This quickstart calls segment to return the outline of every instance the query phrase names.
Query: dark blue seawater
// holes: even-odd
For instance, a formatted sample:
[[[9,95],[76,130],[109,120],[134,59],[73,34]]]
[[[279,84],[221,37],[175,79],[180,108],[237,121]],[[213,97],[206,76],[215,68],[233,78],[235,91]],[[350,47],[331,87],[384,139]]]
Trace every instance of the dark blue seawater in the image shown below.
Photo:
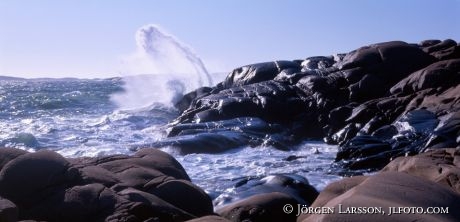
[[[56,150],[67,156],[90,156],[129,152],[129,148],[133,145],[152,142],[161,137],[162,131],[156,128],[163,126],[179,114],[174,109],[166,105],[153,103],[144,107],[133,110],[120,110],[111,97],[124,92],[124,81],[120,78],[85,80],[87,79],[18,79],[4,78],[0,83],[0,146],[21,148],[28,150],[34,150],[46,148]]]
[[[56,151],[67,157],[88,156],[97,156],[113,154],[130,154],[133,147],[146,146],[160,140],[166,136],[167,124],[180,114],[167,101],[155,102],[155,98],[165,98],[169,96],[155,95],[149,98],[149,94],[164,93],[151,84],[165,85],[157,78],[147,83],[147,88],[126,87],[129,78],[91,79],[21,79],[0,77],[0,147],[14,147],[30,151],[49,149]],[[174,153],[173,149],[163,148],[166,152],[173,154],[185,168],[193,181],[206,190],[214,197],[223,192],[232,192],[232,185],[240,178],[248,176],[262,176],[275,173],[294,173],[307,177],[314,186],[320,189],[339,176],[329,175],[330,165],[335,156],[336,147],[319,142],[306,141],[291,151],[282,151],[269,147],[243,147],[220,154],[191,154],[183,156]],[[141,106],[130,108],[124,107],[123,104],[131,104],[141,97],[153,100]],[[303,157],[292,161],[284,161],[284,159],[292,155]],[[137,81],[145,83],[145,78]],[[132,88],[137,91],[127,92]]]

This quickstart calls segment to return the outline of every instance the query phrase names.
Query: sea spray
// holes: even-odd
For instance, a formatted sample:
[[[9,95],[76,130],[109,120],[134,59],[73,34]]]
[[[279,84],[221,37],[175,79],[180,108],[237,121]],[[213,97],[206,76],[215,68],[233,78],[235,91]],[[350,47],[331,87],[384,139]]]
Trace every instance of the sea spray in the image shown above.
[[[182,43],[175,37],[168,33],[158,26],[150,24],[142,27],[136,32],[136,39],[137,51],[123,60],[125,70],[122,71],[125,91],[122,93],[113,94],[111,99],[122,109],[134,109],[151,105],[153,103],[161,103],[167,105],[173,104],[182,94],[193,90],[202,86],[207,86],[212,84],[211,78],[203,62],[189,47]]]

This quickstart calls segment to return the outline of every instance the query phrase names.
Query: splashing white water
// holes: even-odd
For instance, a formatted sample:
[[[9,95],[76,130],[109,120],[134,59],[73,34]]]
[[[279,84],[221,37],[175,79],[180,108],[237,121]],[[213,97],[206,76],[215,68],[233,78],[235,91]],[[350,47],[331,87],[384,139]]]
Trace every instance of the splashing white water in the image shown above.
[[[171,105],[174,100],[180,97],[183,93],[191,91],[202,86],[207,86],[212,84],[211,78],[201,59],[187,46],[179,41],[176,37],[166,32],[157,25],[150,24],[142,27],[136,32],[136,39],[137,51],[133,54],[124,59],[124,66],[125,70],[123,72],[125,84],[124,86],[125,92],[113,95],[112,99],[121,109],[133,109],[147,106],[156,102]]]

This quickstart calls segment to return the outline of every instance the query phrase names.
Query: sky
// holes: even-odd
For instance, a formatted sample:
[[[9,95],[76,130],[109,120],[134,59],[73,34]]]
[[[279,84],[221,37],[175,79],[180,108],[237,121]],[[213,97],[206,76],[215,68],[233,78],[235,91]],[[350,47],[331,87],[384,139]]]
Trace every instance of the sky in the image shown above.
[[[114,0],[71,0],[65,1],[37,0],[0,0],[0,75],[31,78],[36,77],[68,77],[89,78],[117,76],[123,75],[124,58],[136,51],[135,34],[138,29],[147,24],[157,24],[193,49],[202,59],[210,72],[228,72],[239,66],[263,61],[300,59],[312,56],[348,52],[364,45],[385,41],[398,40],[414,43],[427,39],[445,39],[450,38],[460,42],[460,0],[367,0],[313,0],[194,0],[134,0],[130,1]]]

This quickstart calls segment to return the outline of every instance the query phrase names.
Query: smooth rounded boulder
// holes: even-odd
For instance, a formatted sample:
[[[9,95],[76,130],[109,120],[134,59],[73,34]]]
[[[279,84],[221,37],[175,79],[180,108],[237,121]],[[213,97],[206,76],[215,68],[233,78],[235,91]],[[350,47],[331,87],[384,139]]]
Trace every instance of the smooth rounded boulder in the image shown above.
[[[283,193],[274,192],[270,193],[258,194],[226,206],[222,208],[217,210],[218,214],[232,221],[296,221],[296,215],[283,212],[283,208],[287,203],[293,206],[297,206],[298,202],[290,196]]]
[[[460,195],[445,187],[436,183],[413,176],[405,173],[395,172],[382,172],[364,179],[358,184],[342,193],[338,193],[335,197],[331,198],[325,203],[321,205],[312,204],[313,206],[324,207],[328,207],[335,210],[330,214],[311,214],[300,221],[307,222],[313,221],[318,222],[325,221],[329,222],[350,221],[372,221],[376,222],[397,221],[457,221],[460,216],[460,212],[455,210],[460,208]],[[448,213],[441,214],[429,213],[398,213],[398,207],[415,207],[421,212],[433,212],[433,207],[441,207],[444,209],[448,209]],[[323,192],[327,192],[329,188],[328,185]],[[323,198],[321,193],[318,200]],[[359,208],[361,213],[357,213]]]
[[[3,160],[6,160],[0,172],[0,221],[28,220],[47,221],[163,221],[182,221],[213,214],[212,203],[210,198],[202,189],[191,183],[189,177],[181,165],[173,157],[166,153],[155,149],[141,150],[130,156],[126,155],[113,155],[98,157],[65,158],[53,151],[47,150],[41,150],[34,153],[11,149],[0,150],[0,152],[5,153]],[[190,201],[187,197],[193,197]]]
[[[66,182],[66,174],[69,164],[67,160],[60,155],[52,151],[45,150],[41,150],[34,153],[29,153],[21,155],[10,161],[5,165],[0,172],[0,195],[11,200],[17,204],[29,206],[32,205],[41,199],[44,191],[52,192],[52,188]]]

